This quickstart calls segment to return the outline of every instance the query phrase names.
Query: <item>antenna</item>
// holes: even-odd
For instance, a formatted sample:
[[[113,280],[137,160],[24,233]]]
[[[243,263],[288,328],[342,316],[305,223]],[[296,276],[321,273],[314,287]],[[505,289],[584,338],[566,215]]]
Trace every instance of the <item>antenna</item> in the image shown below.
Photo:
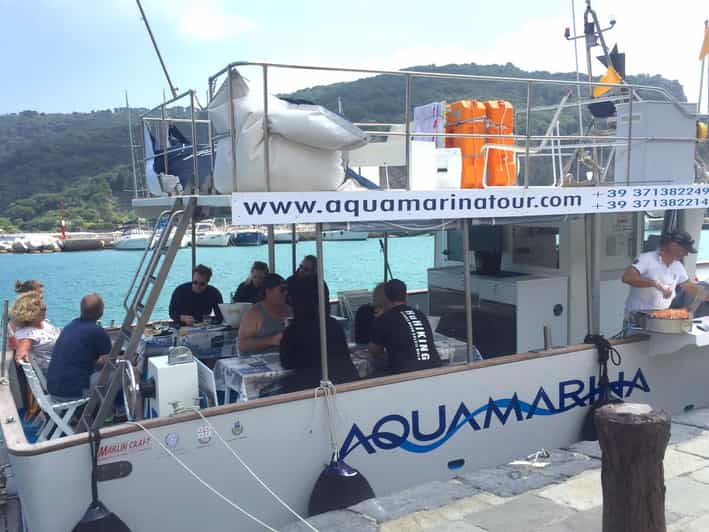
[[[137,198],[138,196],[138,186],[136,168],[136,163],[134,150],[135,148],[133,136],[132,122],[131,117],[131,111],[128,100],[128,93],[126,89],[125,93],[126,107],[128,116],[129,139],[131,147],[131,155],[132,171],[134,186],[134,197]]]
[[[141,13],[141,17],[144,22],[154,48],[157,55],[171,91],[173,98],[177,98],[177,90],[172,83],[164,62],[149,24],[146,16],[142,7],[140,0],[135,0]]]
[[[573,38],[570,34],[570,29],[566,27],[564,36],[568,40],[575,40],[584,38],[586,46],[587,72],[589,81],[593,81],[591,53],[591,49],[596,46],[600,45],[603,51],[608,66],[613,65],[608,48],[605,42],[604,33],[615,27],[616,21],[614,16],[610,16],[609,26],[605,28],[601,27],[596,13],[591,6],[591,0],[586,0],[586,9],[584,13],[584,31],[583,35],[576,35],[575,30]],[[589,87],[592,97],[593,91],[593,87]],[[574,8],[572,0],[572,14]]]

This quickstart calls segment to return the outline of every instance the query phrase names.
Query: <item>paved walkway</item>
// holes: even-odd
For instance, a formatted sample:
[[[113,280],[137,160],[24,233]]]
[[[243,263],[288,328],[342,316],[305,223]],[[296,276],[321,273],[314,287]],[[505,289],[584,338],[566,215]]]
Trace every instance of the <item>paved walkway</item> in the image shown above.
[[[363,502],[347,509],[316,516],[309,521],[321,532],[377,531],[384,532],[415,532],[422,531],[455,532],[596,532],[602,531],[602,495],[600,475],[600,448],[596,442],[582,442],[565,449],[551,451],[549,458],[540,457],[534,464],[527,460],[465,474],[446,482],[431,482],[397,493]],[[702,409],[673,418],[670,441],[664,461],[666,492],[666,518],[668,532],[705,532],[709,530],[709,409]],[[293,524],[281,530],[285,532],[298,532],[308,530],[301,524]]]

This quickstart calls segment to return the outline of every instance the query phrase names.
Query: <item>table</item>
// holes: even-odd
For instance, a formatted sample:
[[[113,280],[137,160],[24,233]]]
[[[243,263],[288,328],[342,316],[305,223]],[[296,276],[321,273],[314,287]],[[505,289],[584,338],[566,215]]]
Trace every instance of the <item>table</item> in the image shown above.
[[[294,372],[283,368],[280,363],[280,356],[278,352],[267,353],[247,356],[240,356],[217,359],[214,369],[216,389],[224,393],[227,403],[231,391],[238,393],[238,401],[248,401],[259,397],[264,389],[277,385]],[[351,358],[360,378],[367,378],[386,369],[386,360],[379,359],[368,353],[366,345],[350,344]],[[444,364],[460,363],[465,362],[466,346],[465,342],[434,332],[436,347]],[[476,349],[472,360],[483,360]]]
[[[137,348],[137,357],[140,368],[148,357],[167,355],[170,347],[175,346],[185,346],[189,348],[195,357],[201,360],[214,359],[225,357],[232,357],[237,355],[237,345],[238,329],[223,325],[212,325],[199,327],[183,327],[179,329],[167,328],[159,335],[143,334]]]
[[[371,355],[367,349],[367,345],[359,344],[350,344],[351,358],[361,378],[365,378],[386,370],[387,365],[386,358],[377,358]],[[458,364],[466,362],[466,356],[467,348],[465,342],[434,332],[434,342],[440,358],[443,364]],[[475,347],[470,361],[481,361],[484,359]]]
[[[225,392],[225,402],[228,402],[230,391],[238,393],[238,401],[247,401],[259,397],[263,389],[283,381],[288,375],[292,374],[293,370],[284,369],[280,362],[280,356],[278,352],[218,359],[213,369],[217,391]]]

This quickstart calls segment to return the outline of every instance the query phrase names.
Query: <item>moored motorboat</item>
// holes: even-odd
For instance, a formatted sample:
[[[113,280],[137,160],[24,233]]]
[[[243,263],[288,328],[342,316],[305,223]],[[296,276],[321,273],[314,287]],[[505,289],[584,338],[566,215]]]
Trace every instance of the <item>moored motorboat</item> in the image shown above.
[[[133,228],[124,231],[122,235],[114,241],[113,248],[119,250],[145,250],[152,237],[152,233],[138,228]]]
[[[368,232],[362,231],[356,231],[345,229],[336,229],[332,230],[327,230],[322,232],[322,238],[326,241],[348,241],[365,240],[369,237]]]
[[[275,243],[293,243],[293,232],[288,229],[279,229],[274,231],[274,239]],[[295,240],[297,243],[300,239],[300,234],[296,232],[295,235]]]
[[[259,246],[264,244],[268,241],[266,236],[261,230],[237,230],[233,235],[233,241],[235,246]]]
[[[228,231],[218,229],[218,228],[213,220],[202,220],[195,225],[196,246],[215,247],[225,247],[229,245],[231,237],[231,235]]]

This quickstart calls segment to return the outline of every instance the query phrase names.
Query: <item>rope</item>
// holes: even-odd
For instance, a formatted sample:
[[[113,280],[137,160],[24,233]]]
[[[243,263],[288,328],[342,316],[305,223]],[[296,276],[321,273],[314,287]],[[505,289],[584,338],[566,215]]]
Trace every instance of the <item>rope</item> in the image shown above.
[[[599,372],[599,386],[601,390],[601,400],[607,400],[609,396],[609,390],[610,386],[608,376],[608,369],[607,364],[609,360],[614,366],[620,366],[622,359],[618,350],[602,335],[593,335],[589,334],[584,338],[584,343],[589,343],[594,345],[598,352]]]
[[[340,446],[337,437],[336,415],[338,412],[336,404],[336,390],[334,384],[330,381],[321,381],[320,385],[316,390],[316,399],[318,390],[322,391],[328,416],[328,426],[332,455],[336,461],[339,461],[339,450]]]
[[[198,414],[203,421],[207,424],[221,442],[255,480],[285,508],[294,516],[309,528],[315,532],[319,532],[315,528],[294,510],[270,488],[265,483],[244,461],[234,449],[227,443],[216,429],[202,413],[199,409],[192,407],[191,409]]]
[[[164,451],[170,456],[190,475],[206,488],[233,508],[242,513],[266,529],[272,532],[277,532],[277,530],[271,527],[244,509],[221,493],[199,476],[162,443],[162,441],[158,438],[138,421],[130,422],[137,426],[150,436],[152,440],[157,442]]]
[[[91,481],[92,497],[92,503],[95,504],[98,502],[98,497],[97,484],[98,480],[97,475],[97,459],[98,451],[100,446],[101,438],[99,430],[91,430],[88,434],[89,443],[92,461]]]

